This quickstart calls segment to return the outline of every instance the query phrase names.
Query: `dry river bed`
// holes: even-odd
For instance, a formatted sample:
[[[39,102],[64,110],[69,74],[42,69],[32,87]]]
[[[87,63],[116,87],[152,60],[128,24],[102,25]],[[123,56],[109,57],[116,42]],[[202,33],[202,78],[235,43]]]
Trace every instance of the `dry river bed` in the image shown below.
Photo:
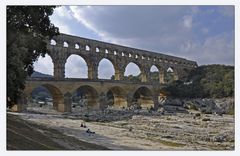
[[[78,118],[69,118],[58,112],[53,111],[45,113],[36,113],[36,109],[34,109],[35,113],[28,112],[22,113],[13,113],[20,116],[22,119],[51,128],[55,129],[64,134],[78,139],[84,141],[104,146],[110,149],[117,150],[234,150],[234,115],[223,115],[223,116],[208,114],[196,114],[199,112],[193,112],[189,114],[160,115],[154,116],[134,115],[131,119],[118,121],[106,122],[85,122],[87,127],[88,128],[79,127],[84,121]],[[87,128],[88,129],[95,132],[95,134],[86,133]]]

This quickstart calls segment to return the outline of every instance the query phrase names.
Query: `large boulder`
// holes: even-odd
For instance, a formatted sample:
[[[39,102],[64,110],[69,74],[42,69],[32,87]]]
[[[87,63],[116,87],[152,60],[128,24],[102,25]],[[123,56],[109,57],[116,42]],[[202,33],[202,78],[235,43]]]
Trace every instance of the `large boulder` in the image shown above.
[[[219,110],[213,99],[203,99],[197,98],[199,99],[194,99],[188,100],[184,102],[184,106],[189,109],[197,110],[202,112],[203,113],[211,114],[212,113],[218,112]]]
[[[234,99],[230,98],[214,99],[209,99],[203,98],[205,99],[196,98],[198,99],[183,100],[183,104],[184,108],[189,109],[201,111],[203,113],[210,114],[214,113],[221,114],[229,114],[233,112],[234,108]]]
[[[215,99],[215,102],[217,106],[218,107],[220,112],[224,114],[234,114],[234,99],[232,98],[225,98],[221,99]]]
[[[185,108],[178,106],[168,105],[164,105],[163,108],[164,108],[164,112],[171,113],[188,113],[188,112]]]
[[[183,106],[183,100],[176,98],[167,98],[163,103],[162,108],[163,106],[164,111],[170,113],[188,113],[188,112]]]
[[[183,101],[179,99],[168,98],[164,101],[163,105],[169,105],[174,106],[178,106],[182,107],[183,105]]]

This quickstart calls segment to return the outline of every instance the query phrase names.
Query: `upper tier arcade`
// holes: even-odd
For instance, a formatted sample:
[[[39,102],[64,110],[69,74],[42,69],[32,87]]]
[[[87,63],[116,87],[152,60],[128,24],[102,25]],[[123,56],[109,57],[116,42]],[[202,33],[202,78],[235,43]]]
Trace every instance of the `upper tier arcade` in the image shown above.
[[[124,72],[127,65],[132,62],[139,66],[141,73],[141,78],[142,82],[148,82],[150,72],[150,68],[154,65],[158,68],[159,72],[159,82],[164,84],[164,75],[169,67],[173,70],[175,80],[179,79],[185,75],[190,70],[197,67],[197,62],[193,61],[182,58],[149,51],[118,45],[95,40],[64,34],[62,34],[53,37],[48,45],[49,53],[53,61],[54,67],[54,75],[55,79],[63,79],[65,76],[65,64],[68,57],[73,54],[79,55],[86,61],[88,68],[88,79],[97,79],[98,67],[100,61],[105,58],[111,61],[114,67],[115,73],[115,80],[123,80]]]

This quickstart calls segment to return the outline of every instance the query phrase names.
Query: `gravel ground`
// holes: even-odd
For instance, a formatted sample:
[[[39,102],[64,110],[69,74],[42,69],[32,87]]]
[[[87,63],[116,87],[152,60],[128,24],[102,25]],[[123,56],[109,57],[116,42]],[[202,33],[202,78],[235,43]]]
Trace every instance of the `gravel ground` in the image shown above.
[[[41,125],[24,120],[23,121],[20,117],[19,119],[19,114],[15,115],[11,113],[7,113],[7,150],[105,150],[108,148],[101,146],[81,141],[73,137],[68,136],[54,129]]]
[[[115,120],[117,115],[121,116],[123,113],[114,113],[114,121],[100,122],[92,121],[86,122],[82,115],[75,113],[70,114],[60,113],[53,110],[49,110],[48,108],[37,108],[33,107],[28,109],[28,112],[22,113],[14,113],[23,119],[41,125],[54,129],[66,135],[88,143],[92,143],[106,147],[109,149],[118,150],[234,150],[234,115],[222,115],[222,116],[210,114],[201,114],[196,111],[186,114],[178,113],[173,115],[169,114],[161,115],[157,114],[153,115],[146,115],[146,112],[142,113],[132,113],[128,118],[124,118],[119,120]],[[102,113],[96,112],[88,113],[97,118]],[[85,121],[87,128],[79,126]],[[96,134],[90,134],[85,131],[88,129]],[[110,119],[112,115],[105,114]]]

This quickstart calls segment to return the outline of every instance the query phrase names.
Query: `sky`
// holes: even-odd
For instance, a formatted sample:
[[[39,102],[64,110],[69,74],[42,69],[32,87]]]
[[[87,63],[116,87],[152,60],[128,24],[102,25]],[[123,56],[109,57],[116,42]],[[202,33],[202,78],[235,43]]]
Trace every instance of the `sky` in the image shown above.
[[[53,14],[50,18],[52,23],[59,28],[60,32],[63,33],[102,41],[142,49],[148,50],[165,54],[177,56],[196,61],[198,65],[213,64],[217,64],[234,65],[234,6],[62,6],[55,9]],[[85,61],[80,56],[72,55],[68,59],[65,68],[65,73],[66,77],[74,77],[87,78],[87,67]],[[53,65],[50,57],[41,58],[34,64],[35,70],[44,73],[53,75]],[[113,66],[109,60],[105,59],[100,62],[99,69],[99,78],[110,78],[114,73]],[[140,73],[139,68],[132,63],[127,66],[125,75],[136,75]],[[154,66],[151,71],[158,71]]]

